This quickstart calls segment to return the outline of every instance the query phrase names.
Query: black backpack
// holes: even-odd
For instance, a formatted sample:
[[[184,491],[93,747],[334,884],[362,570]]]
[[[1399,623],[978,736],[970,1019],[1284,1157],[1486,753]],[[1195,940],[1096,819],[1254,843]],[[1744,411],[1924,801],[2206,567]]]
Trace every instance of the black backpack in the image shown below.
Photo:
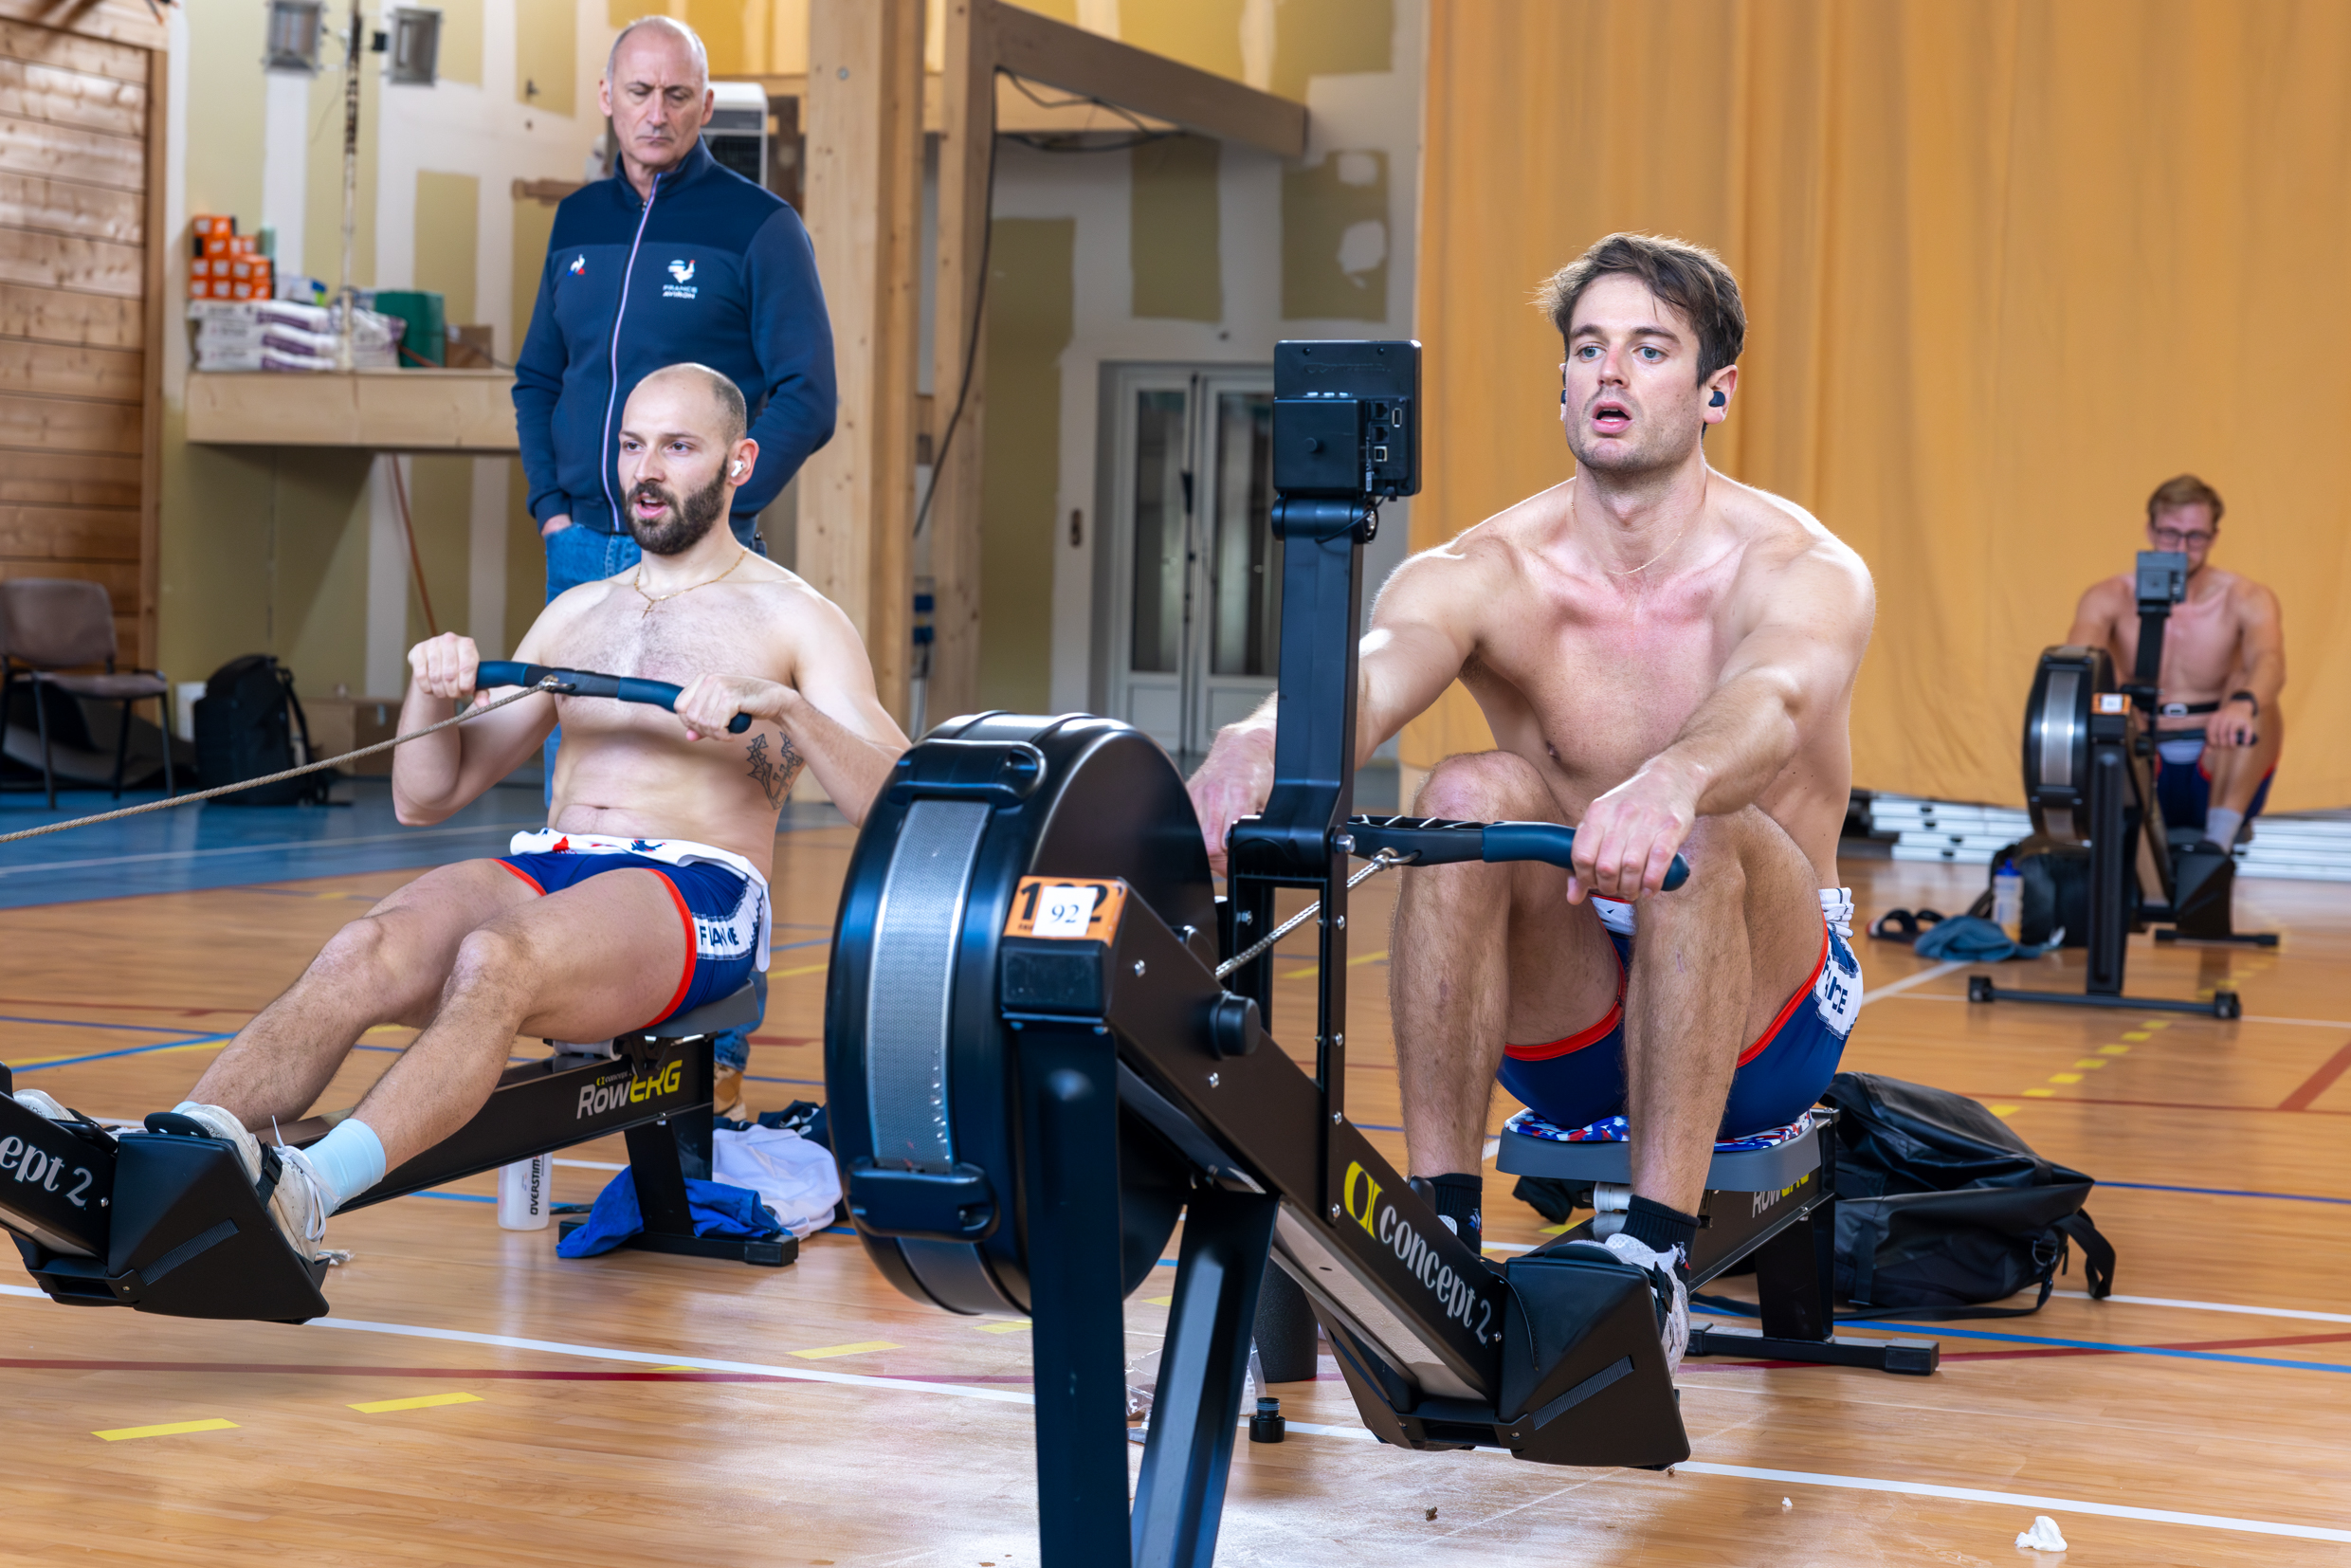
[[[2094,1178],[2039,1157],[2014,1131],[1977,1102],[1951,1092],[1874,1075],[1839,1073],[1822,1100],[1837,1109],[1835,1293],[1865,1309],[1839,1319],[2007,1317],[2030,1314],[2047,1303],[2072,1242],[2082,1248],[2088,1295],[2101,1299],[2111,1293],[2116,1253],[2082,1209]],[[2039,1297],[2030,1307],[1996,1308],[1976,1304],[2003,1299],[2037,1283]]]
[[[2003,863],[2013,859],[2023,883],[2018,940],[2026,946],[2040,946],[2062,931],[2062,948],[2087,947],[2089,850],[2086,846],[2064,844],[2036,834],[1995,851],[1989,866],[1987,887],[1966,913],[1989,919],[1995,906],[1988,878],[1996,876]],[[2135,916],[2139,894],[2135,878],[2128,891]]]
[[[193,723],[199,770],[208,788],[278,773],[310,760],[312,748],[305,717],[294,690],[294,675],[270,655],[252,654],[230,661],[208,680],[205,695],[194,703]],[[223,805],[275,806],[326,800],[332,775],[323,772],[223,796]],[[301,756],[296,756],[295,735],[299,731]]]

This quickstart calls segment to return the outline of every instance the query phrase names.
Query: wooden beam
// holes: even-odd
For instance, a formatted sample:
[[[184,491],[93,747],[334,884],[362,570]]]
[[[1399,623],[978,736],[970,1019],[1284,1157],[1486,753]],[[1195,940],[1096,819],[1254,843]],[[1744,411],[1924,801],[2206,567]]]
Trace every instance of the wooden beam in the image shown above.
[[[1040,103],[1009,79],[999,79],[996,90],[996,129],[999,134],[1130,137],[1139,129],[1157,131],[1180,129],[1174,122],[1128,110],[1125,114],[1084,100],[1062,101],[1069,96],[1063,90],[1049,87],[1038,95],[1047,100]],[[748,82],[762,87],[774,100],[805,100],[809,79],[804,75],[765,74],[714,79]],[[933,73],[923,79],[922,129],[926,134],[939,135],[945,125],[943,75]],[[530,194],[551,203],[576,187],[574,182],[517,180],[514,185],[518,200]],[[560,186],[552,196],[542,193]]]
[[[934,635],[925,720],[933,724],[977,708],[982,448],[985,420],[985,334],[979,319],[989,211],[989,176],[993,145],[993,23],[1003,12],[994,0],[945,0],[944,123],[938,153],[937,270],[934,293],[934,405],[939,422],[926,530],[930,575],[934,581]]]
[[[161,53],[168,47],[169,29],[159,9],[139,0],[0,0],[0,18],[31,23],[74,35],[102,39]]]
[[[1305,107],[1212,73],[997,0],[973,0],[986,11],[986,30],[993,45],[993,64],[1076,95],[1099,98],[1208,137],[1244,144],[1287,158],[1303,157],[1306,141]]]
[[[922,0],[814,0],[810,15],[810,75],[806,106],[806,212],[832,325],[839,400],[835,434],[803,467],[795,545],[798,574],[847,612],[866,643],[882,702],[902,723],[907,721],[912,640],[912,525],[920,245]]]
[[[145,132],[148,177],[144,193],[143,274],[142,435],[136,664],[152,669],[159,656],[161,453],[164,406],[162,377],[166,324],[176,313],[166,309],[167,272],[165,259],[170,242],[165,228],[168,130],[167,93],[170,57],[160,48],[150,52]]]

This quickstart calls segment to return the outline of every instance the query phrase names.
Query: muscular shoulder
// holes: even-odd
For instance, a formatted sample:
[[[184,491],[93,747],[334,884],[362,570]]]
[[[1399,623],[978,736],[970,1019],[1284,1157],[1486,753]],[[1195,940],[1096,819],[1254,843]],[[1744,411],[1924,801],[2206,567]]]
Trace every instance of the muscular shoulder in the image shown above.
[[[2274,619],[2279,613],[2279,600],[2270,588],[2240,574],[2222,572],[2220,575],[2230,607],[2242,620]]]
[[[1512,585],[1524,580],[1529,556],[1542,529],[1556,525],[1557,515],[1564,506],[1564,484],[1530,498],[1469,528],[1448,542],[1410,556],[1382,585],[1375,608],[1375,617],[1424,618],[1440,613],[1449,617],[1491,605]]]
[[[1796,606],[1821,619],[1841,615],[1867,627],[1874,612],[1874,586],[1864,558],[1801,506],[1777,495],[1716,475],[1713,482],[1722,487],[1714,503],[1736,536],[1743,539],[1740,576],[1741,589],[1775,607]]]
[[[862,656],[862,639],[847,613],[808,581],[777,563],[760,556],[756,562],[756,576],[743,595],[763,626],[789,652],[794,665],[811,657],[824,659],[853,651]]]

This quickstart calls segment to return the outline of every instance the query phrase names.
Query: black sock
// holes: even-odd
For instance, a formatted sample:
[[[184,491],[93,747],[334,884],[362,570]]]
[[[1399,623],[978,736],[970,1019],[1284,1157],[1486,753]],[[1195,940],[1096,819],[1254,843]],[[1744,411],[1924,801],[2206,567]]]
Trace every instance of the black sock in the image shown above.
[[[1431,1203],[1440,1216],[1451,1220],[1457,1235],[1474,1250],[1482,1250],[1482,1175],[1455,1173],[1430,1177],[1412,1177],[1407,1184]]]
[[[1622,1231],[1660,1253],[1680,1248],[1679,1270],[1686,1278],[1689,1271],[1689,1261],[1700,1221],[1697,1217],[1635,1194],[1631,1199]]]

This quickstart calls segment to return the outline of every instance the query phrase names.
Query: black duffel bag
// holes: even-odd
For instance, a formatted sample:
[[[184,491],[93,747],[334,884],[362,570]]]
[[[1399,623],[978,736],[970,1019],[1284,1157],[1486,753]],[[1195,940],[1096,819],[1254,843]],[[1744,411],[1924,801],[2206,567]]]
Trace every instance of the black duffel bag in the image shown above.
[[[305,717],[295,694],[293,674],[269,654],[251,654],[231,661],[214,672],[194,707],[193,719],[199,772],[207,788],[266,776],[309,761],[312,750]],[[332,775],[322,772],[226,795],[221,804],[273,807],[326,799]]]
[[[1839,1073],[1822,1099],[1837,1109],[1835,1290],[1863,1310],[1838,1316],[1841,1321],[1885,1317],[1968,1318],[2023,1316],[2044,1306],[2074,1244],[2081,1247],[2089,1296],[2102,1299],[2111,1292],[2116,1254],[2083,1209],[2094,1178],[2039,1156],[1984,1105],[1956,1093],[1869,1074]],[[2039,1294],[2032,1307],[1997,1308],[1977,1304],[2004,1299],[2037,1284]]]
[[[2052,936],[2062,932],[2061,947],[2087,948],[2088,928],[2089,848],[2034,835],[1996,851],[1990,861],[1987,887],[1967,912],[1981,918],[1991,919],[1995,903],[1989,878],[1996,878],[2002,864],[2013,860],[2022,880],[2018,942],[2034,948],[2049,943]],[[2139,896],[2134,878],[2128,894],[2134,919]]]

